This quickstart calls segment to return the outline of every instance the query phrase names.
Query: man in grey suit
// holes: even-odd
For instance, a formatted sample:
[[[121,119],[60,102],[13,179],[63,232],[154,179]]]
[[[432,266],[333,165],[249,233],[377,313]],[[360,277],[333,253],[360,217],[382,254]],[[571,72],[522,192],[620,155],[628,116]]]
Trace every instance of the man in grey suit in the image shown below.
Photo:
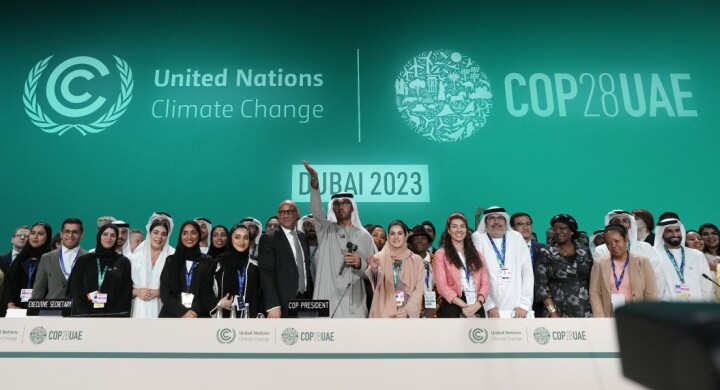
[[[83,236],[83,224],[79,219],[73,218],[68,218],[62,223],[61,235],[62,247],[42,255],[38,268],[32,294],[32,299],[62,299],[66,297],[65,291],[68,279],[77,258],[89,252],[78,247]]]

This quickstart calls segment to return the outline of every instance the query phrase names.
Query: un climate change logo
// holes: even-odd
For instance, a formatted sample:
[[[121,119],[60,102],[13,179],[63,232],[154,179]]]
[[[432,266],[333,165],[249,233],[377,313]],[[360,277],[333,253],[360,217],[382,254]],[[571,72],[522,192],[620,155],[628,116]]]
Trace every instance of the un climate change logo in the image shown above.
[[[226,328],[222,328],[217,331],[217,332],[216,336],[219,343],[223,344],[227,344],[231,343],[235,340],[236,336],[236,333],[234,329]]]
[[[92,95],[86,91],[80,94],[76,94],[78,89],[82,89],[83,82],[73,83],[77,79],[85,79],[85,84],[96,77],[87,67],[94,69],[102,77],[109,75],[110,71],[105,64],[94,58],[86,56],[73,57],[59,64],[53,69],[44,85],[47,102],[52,110],[59,116],[65,117],[61,120],[56,121],[46,114],[37,97],[37,90],[42,76],[53,56],[49,56],[35,65],[30,71],[24,87],[23,100],[26,113],[34,124],[47,133],[62,135],[69,130],[76,129],[83,135],[90,133],[98,133],[113,125],[125,112],[132,98],[133,86],[132,71],[126,62],[115,55],[115,65],[119,74],[120,82],[120,88],[117,100],[108,110],[101,115],[97,114],[107,100],[101,96],[90,102]],[[88,118],[95,113],[98,118],[93,120]],[[73,88],[70,83],[81,85]],[[57,95],[58,90],[64,103]]]
[[[488,332],[483,328],[474,328],[469,331],[469,336],[470,340],[474,343],[479,344],[485,343],[488,339]]]
[[[534,331],[533,335],[536,342],[542,345],[546,345],[550,341],[551,335],[549,331],[544,327],[539,327]]]
[[[40,344],[45,341],[45,340],[47,336],[47,332],[45,328],[41,326],[40,326],[33,328],[29,335],[30,341],[34,344]]]
[[[490,83],[478,64],[463,54],[449,50],[425,51],[413,58],[404,66],[395,83],[397,107],[403,120],[420,135],[431,140],[442,142],[460,141],[471,136],[484,126],[492,108],[492,95]]]
[[[281,337],[282,341],[287,345],[293,345],[297,342],[299,338],[299,334],[296,329],[292,328],[287,328],[282,332]]]

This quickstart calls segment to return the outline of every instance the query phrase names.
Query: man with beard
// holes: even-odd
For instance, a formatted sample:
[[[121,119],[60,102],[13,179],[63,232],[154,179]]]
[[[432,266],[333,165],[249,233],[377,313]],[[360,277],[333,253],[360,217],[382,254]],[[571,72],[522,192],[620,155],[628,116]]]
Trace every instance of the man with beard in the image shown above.
[[[339,318],[366,318],[368,313],[364,283],[368,256],[377,252],[373,239],[361,223],[353,194],[339,193],[332,196],[327,217],[322,206],[319,186],[318,173],[305,160],[304,165],[310,176],[311,196],[311,208],[318,241],[318,250],[317,277],[313,299],[329,299],[331,311]]]
[[[42,255],[37,271],[32,293],[32,299],[61,299],[66,297],[67,281],[78,257],[82,256],[89,253],[79,246],[83,236],[83,224],[79,219],[73,218],[68,218],[62,223],[61,234],[62,246],[48,253]]]
[[[198,217],[193,221],[197,222],[201,229],[201,235],[199,245],[200,245],[200,249],[203,254],[207,254],[210,246],[209,241],[209,234],[212,230],[212,224],[210,220],[204,217]]]
[[[116,252],[121,254],[129,258],[131,252],[130,247],[130,243],[128,242],[129,230],[129,224],[121,220],[117,220],[111,223],[118,228],[117,244],[116,248]]]
[[[304,232],[308,240],[309,245],[310,257],[310,269],[311,275],[314,281],[316,274],[317,267],[318,241],[312,213],[304,216],[298,221],[297,226],[297,230]]]
[[[665,294],[662,300],[666,301],[689,302],[697,302],[701,301],[714,302],[713,284],[702,276],[710,274],[709,263],[703,253],[695,249],[684,247],[685,231],[683,224],[676,218],[667,218],[660,221],[656,226],[654,248],[660,260],[660,264],[665,276]]]
[[[533,302],[534,284],[533,270],[527,245],[521,234],[509,228],[509,217],[504,208],[495,206],[484,210],[484,216],[472,238],[475,247],[482,253],[487,267],[490,284],[490,293],[484,305],[488,318],[521,318],[525,318],[531,310]]]

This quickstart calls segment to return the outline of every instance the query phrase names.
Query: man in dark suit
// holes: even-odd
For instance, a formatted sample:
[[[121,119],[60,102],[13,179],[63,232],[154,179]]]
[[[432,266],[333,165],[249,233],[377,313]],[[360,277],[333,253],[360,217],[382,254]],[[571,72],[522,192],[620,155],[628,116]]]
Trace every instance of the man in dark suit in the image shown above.
[[[299,217],[299,212],[294,202],[287,200],[280,204],[278,211],[278,217],[281,226],[269,232],[264,233],[260,238],[258,263],[260,274],[260,282],[264,297],[268,318],[288,317],[288,302],[292,299],[312,299],[313,283],[310,270],[310,258],[308,242],[306,235],[296,229],[296,224]]]
[[[536,241],[532,240],[533,228],[533,222],[531,216],[528,214],[523,212],[519,212],[512,215],[510,219],[510,224],[513,229],[521,234],[527,243],[529,249],[534,273],[535,271],[535,265],[539,257],[542,256],[541,249],[545,247],[545,245]],[[539,301],[533,303],[533,309],[538,316],[544,306],[543,302]]]
[[[23,225],[16,228],[14,233],[11,238],[11,242],[13,246],[12,250],[4,254],[0,255],[0,270],[7,271],[12,263],[28,241],[30,230],[30,226]]]
[[[41,257],[36,276],[35,282],[33,286],[32,299],[62,299],[66,297],[66,291],[67,281],[77,258],[89,252],[79,247],[80,242],[83,236],[83,224],[79,219],[73,218],[68,218],[63,222],[61,232],[62,247],[45,254]]]

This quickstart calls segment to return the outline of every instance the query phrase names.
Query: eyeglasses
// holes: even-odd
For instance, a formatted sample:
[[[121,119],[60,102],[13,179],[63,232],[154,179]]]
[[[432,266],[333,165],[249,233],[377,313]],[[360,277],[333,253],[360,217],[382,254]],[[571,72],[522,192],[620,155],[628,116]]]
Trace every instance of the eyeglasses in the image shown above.
[[[278,210],[278,215],[285,215],[285,216],[289,215],[293,215],[298,211],[296,210]]]
[[[347,206],[352,204],[349,200],[343,199],[345,200],[339,200],[333,203],[333,206]]]
[[[81,231],[77,230],[62,230],[62,234],[67,235],[80,235],[81,233]]]
[[[514,225],[517,227],[526,227],[524,226],[531,227],[533,225],[532,222],[518,222]]]
[[[29,238],[29,234],[15,234],[14,237],[17,238]]]

